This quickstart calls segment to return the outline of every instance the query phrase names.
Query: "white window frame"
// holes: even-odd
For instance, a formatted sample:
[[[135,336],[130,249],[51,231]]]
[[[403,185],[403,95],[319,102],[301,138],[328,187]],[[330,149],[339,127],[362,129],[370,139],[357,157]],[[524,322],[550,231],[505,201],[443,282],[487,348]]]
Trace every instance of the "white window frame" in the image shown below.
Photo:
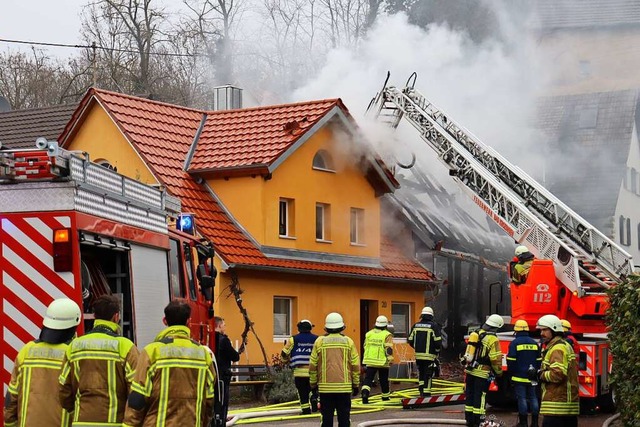
[[[358,208],[350,208],[350,241],[351,245],[356,246],[364,246],[364,221],[365,221],[364,217],[365,213],[364,209]]]
[[[288,338],[292,333],[292,324],[293,298],[289,297],[277,296],[273,296],[273,332],[274,342],[275,340],[279,341],[284,338]],[[286,302],[286,309],[289,313],[276,313],[276,300],[281,300]],[[275,315],[284,315],[285,326],[283,331],[277,331],[276,326],[279,321]],[[282,332],[284,333],[277,333]]]
[[[295,218],[293,210],[295,208],[295,204],[294,199],[284,198],[280,198],[278,206],[279,213],[278,220],[278,232],[280,238],[295,238],[295,229],[292,222]],[[285,230],[285,234],[282,234],[280,229],[283,213],[284,211]],[[285,206],[283,212],[283,205]]]
[[[331,243],[330,236],[330,229],[329,231],[330,224],[327,223],[330,222],[330,205],[325,203],[316,202],[315,219],[315,232],[316,242],[325,243]],[[320,219],[321,235],[319,238],[318,236],[318,223]],[[321,213],[319,216],[319,209],[321,209]],[[327,216],[329,216],[329,221],[327,221]],[[326,215],[328,211],[329,215]]]
[[[402,342],[406,341],[409,335],[412,324],[411,321],[411,303],[403,302],[391,302],[392,323],[394,326],[394,340]],[[394,309],[397,306],[406,307],[406,318],[404,324],[407,330],[403,333],[399,327],[401,323],[399,318],[396,316],[400,316],[398,314],[394,315]]]
[[[312,162],[312,169],[325,172],[330,172],[335,173],[333,158],[331,156],[326,150],[319,150],[314,156]],[[325,167],[318,166],[315,164],[317,157],[321,158],[325,166]]]

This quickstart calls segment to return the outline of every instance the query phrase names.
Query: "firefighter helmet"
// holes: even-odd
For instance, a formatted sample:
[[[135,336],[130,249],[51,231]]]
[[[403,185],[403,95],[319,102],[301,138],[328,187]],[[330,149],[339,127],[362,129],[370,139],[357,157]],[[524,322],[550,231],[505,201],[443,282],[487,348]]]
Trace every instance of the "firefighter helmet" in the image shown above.
[[[70,299],[66,298],[61,298],[53,301],[47,308],[43,323],[44,326],[50,329],[59,330],[69,329],[76,326],[80,323],[81,315],[81,311],[77,303]]]
[[[314,326],[310,320],[304,319],[302,320],[300,320],[297,325],[297,328],[302,331],[311,331]]]
[[[572,325],[571,324],[568,320],[564,319],[561,319],[561,323],[563,328],[563,331],[566,332],[570,331],[572,329]]]
[[[515,256],[517,257],[527,252],[529,252],[529,250],[526,246],[522,245],[519,246],[515,248]]]
[[[429,315],[433,316],[434,314],[434,312],[432,308],[427,306],[428,307],[424,307],[421,312],[421,315]]]
[[[497,314],[493,314],[489,316],[485,322],[485,324],[491,327],[498,328],[499,328],[503,327],[504,323],[503,317]]]
[[[334,330],[344,328],[344,323],[343,318],[340,314],[336,312],[332,312],[327,315],[325,321],[325,328],[327,329]]]
[[[376,318],[375,326],[378,327],[386,327],[388,324],[388,320],[386,316],[382,315],[381,315]]]
[[[529,331],[529,327],[527,322],[524,320],[517,320],[514,326],[514,331],[518,332],[519,331]]]
[[[555,332],[563,332],[563,329],[561,321],[558,317],[554,315],[548,314],[549,315],[544,315],[538,320],[537,324],[537,328],[540,329],[546,328],[550,329]]]

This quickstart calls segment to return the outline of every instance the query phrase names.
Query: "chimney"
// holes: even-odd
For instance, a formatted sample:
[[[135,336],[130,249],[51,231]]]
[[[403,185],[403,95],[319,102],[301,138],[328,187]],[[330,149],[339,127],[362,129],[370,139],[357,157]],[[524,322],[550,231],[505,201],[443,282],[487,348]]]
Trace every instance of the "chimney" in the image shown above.
[[[240,109],[242,108],[242,89],[232,85],[224,85],[224,86],[213,87],[213,102],[212,109],[215,111],[223,110]]]

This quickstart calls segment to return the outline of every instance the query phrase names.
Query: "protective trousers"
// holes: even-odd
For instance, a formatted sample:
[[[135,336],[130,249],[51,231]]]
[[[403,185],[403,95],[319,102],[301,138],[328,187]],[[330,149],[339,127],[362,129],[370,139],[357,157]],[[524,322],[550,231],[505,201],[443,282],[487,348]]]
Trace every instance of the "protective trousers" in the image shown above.
[[[465,392],[466,396],[465,409],[465,419],[468,426],[476,427],[480,425],[481,419],[485,414],[485,402],[486,396],[489,386],[489,379],[474,376],[467,373],[465,383]]]
[[[390,396],[389,375],[389,368],[377,367],[369,367],[369,365],[366,369],[365,377],[362,389],[364,393],[364,391],[370,392],[376,372],[378,373],[381,389],[383,399],[387,400]]]
[[[350,427],[351,393],[319,393],[322,419],[321,427],[333,427],[333,417],[334,411],[337,413],[338,427]]]
[[[307,414],[311,413],[311,409],[309,398],[311,390],[309,377],[294,377],[294,381],[299,397],[300,405],[303,413]]]
[[[432,383],[432,379],[435,369],[433,361],[425,360],[417,360],[416,362],[418,369],[418,385],[421,398],[425,395],[430,395],[431,391]]]

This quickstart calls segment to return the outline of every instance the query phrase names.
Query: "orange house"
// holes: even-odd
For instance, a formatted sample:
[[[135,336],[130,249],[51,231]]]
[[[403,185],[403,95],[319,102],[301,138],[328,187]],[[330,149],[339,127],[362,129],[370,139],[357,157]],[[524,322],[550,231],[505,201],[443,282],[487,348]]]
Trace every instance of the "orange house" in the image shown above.
[[[321,334],[326,314],[335,310],[343,315],[347,328],[344,332],[359,343],[380,313],[394,320],[398,345],[402,346],[408,330],[424,303],[425,286],[434,276],[411,257],[411,233],[387,236],[382,232],[380,198],[398,187],[393,175],[375,155],[355,142],[357,127],[340,99],[334,99],[264,107],[219,111],[202,111],[91,88],[83,99],[58,140],[64,148],[89,152],[92,159],[144,183],[162,186],[181,199],[183,212],[195,213],[197,232],[213,242],[216,252],[215,262],[219,273],[214,294],[214,312],[225,318],[230,339],[240,341],[242,333],[250,330],[242,312],[244,308],[252,325],[242,363],[260,363],[281,351],[284,339],[296,331],[295,323],[304,318],[312,320],[317,334]],[[190,298],[186,290],[178,297]]]

